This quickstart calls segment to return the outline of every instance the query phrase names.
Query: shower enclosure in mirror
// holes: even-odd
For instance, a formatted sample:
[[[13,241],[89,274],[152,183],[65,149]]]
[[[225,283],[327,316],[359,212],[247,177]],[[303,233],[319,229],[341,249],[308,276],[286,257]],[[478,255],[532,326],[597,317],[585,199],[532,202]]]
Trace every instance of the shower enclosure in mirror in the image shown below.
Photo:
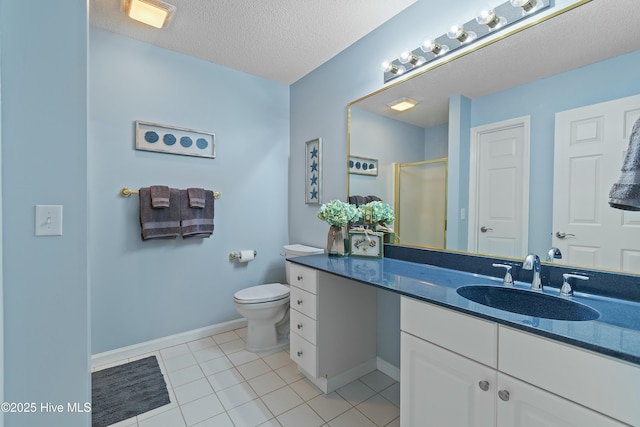
[[[522,225],[529,235],[526,247],[512,254],[520,262],[529,251],[544,256],[552,248],[565,244],[563,258],[552,261],[579,266],[639,273],[631,264],[640,264],[617,257],[619,263],[599,264],[598,255],[582,252],[580,257],[570,257],[570,245],[578,246],[579,240],[569,228],[555,230],[554,209],[558,203],[554,196],[563,183],[554,177],[557,113],[640,94],[640,37],[631,37],[640,21],[640,11],[636,0],[590,1],[585,0],[545,18],[528,28],[471,52],[411,76],[349,104],[349,154],[380,159],[378,179],[363,183],[361,176],[349,175],[350,195],[366,187],[366,194],[377,195],[389,203],[394,198],[391,163],[410,163],[447,157],[446,250],[469,251],[470,161],[471,129],[521,117],[529,117],[530,151],[525,159],[530,170],[528,204]],[[637,213],[624,213],[625,231],[640,242],[640,218],[631,218]],[[386,105],[403,97],[418,100],[416,107],[403,113],[392,112]],[[620,151],[615,171],[601,175],[613,182],[597,184],[607,189],[617,179],[624,155]],[[582,180],[582,186],[574,184],[568,196],[575,197],[592,184]],[[630,259],[628,248],[620,245],[609,249]],[[597,209],[611,209],[604,196]],[[406,232],[399,232],[400,244],[408,244]],[[427,240],[409,243],[420,246],[434,246]],[[628,123],[620,123],[621,134],[629,129]],[[391,158],[391,153],[398,156],[387,165],[381,160]],[[375,141],[368,137],[373,133],[382,136]],[[597,132],[591,125],[579,129]],[[401,200],[397,209],[405,209]],[[630,112],[627,116],[630,121],[634,115]],[[473,224],[479,230],[483,224]]]

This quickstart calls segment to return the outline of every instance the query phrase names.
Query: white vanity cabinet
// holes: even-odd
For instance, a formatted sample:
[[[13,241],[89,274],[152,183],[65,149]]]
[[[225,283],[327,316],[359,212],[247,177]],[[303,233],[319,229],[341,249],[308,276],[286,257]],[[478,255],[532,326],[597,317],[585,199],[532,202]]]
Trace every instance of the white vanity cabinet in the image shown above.
[[[328,393],[376,369],[376,288],[293,263],[289,263],[290,301],[290,356],[304,375],[324,392]]]
[[[637,401],[640,396],[640,367],[612,359],[434,305],[403,297],[401,303],[401,427],[425,426],[540,427],[609,427],[639,424],[640,418]]]

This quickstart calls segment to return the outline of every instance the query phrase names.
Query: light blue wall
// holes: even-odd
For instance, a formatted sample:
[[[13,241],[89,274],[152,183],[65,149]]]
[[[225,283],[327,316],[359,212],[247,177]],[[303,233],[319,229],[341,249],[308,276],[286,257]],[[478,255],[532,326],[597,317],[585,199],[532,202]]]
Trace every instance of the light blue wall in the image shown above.
[[[376,195],[393,206],[394,200],[394,174],[393,163],[403,163],[420,160],[424,157],[425,145],[425,129],[416,126],[388,118],[354,107],[351,110],[351,129],[350,150],[351,154],[378,159],[378,176],[371,176],[355,174],[349,174],[350,188],[350,195]]]
[[[425,129],[425,160],[433,160],[448,157],[448,136],[449,128],[448,123],[434,126]]]
[[[5,391],[4,400],[11,402],[38,402],[36,413],[6,413],[5,425],[12,427],[59,426],[90,426],[90,413],[75,414],[66,411],[67,402],[90,402],[87,237],[87,1],[61,0],[54,2],[37,2],[37,13],[30,1],[0,0],[2,119],[2,211],[4,309]],[[34,237],[34,208],[36,204],[63,204],[63,235],[55,237]],[[65,405],[65,413],[49,414],[39,409],[40,401]]]
[[[90,88],[89,186],[92,337],[92,354],[240,318],[233,304],[233,294],[239,289],[263,283],[285,281],[282,245],[289,243],[287,221],[289,126],[289,90],[286,86],[91,27]],[[215,203],[215,232],[209,239],[141,241],[138,214],[138,197],[123,198],[118,194],[121,187],[137,188],[153,184],[168,185],[175,188],[202,187],[220,191],[223,197]],[[134,120],[139,120],[215,132],[217,158],[210,159],[134,150]],[[254,261],[243,265],[228,260],[228,252],[254,248],[259,254]]]
[[[555,113],[566,110],[628,96],[640,94],[640,80],[637,75],[640,68],[640,50],[631,53],[490,95],[472,100],[470,105],[471,119],[470,126],[474,127],[527,115],[531,115],[531,163],[529,230],[529,250],[536,253],[546,253],[552,244],[553,150]],[[461,227],[466,227],[466,223],[460,222]]]

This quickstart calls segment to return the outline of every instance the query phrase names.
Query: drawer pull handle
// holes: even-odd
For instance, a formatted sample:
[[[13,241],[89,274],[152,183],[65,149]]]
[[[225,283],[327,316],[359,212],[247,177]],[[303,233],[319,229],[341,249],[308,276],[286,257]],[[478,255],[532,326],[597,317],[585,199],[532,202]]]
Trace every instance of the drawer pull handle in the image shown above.
[[[304,278],[303,277],[302,275],[298,275],[297,278],[298,281],[300,281]]]
[[[303,353],[301,350],[297,352],[298,357],[301,357]]]
[[[478,382],[479,388],[483,391],[487,391],[489,388],[489,382],[485,380],[481,380],[483,381],[479,381],[479,384]]]
[[[509,401],[510,393],[506,390],[499,390],[498,393],[499,398],[504,401]]]
[[[302,302],[304,302],[300,299],[298,299],[297,302],[298,305],[302,305]]]
[[[303,325],[300,323],[298,323],[297,326],[298,329],[302,329]]]

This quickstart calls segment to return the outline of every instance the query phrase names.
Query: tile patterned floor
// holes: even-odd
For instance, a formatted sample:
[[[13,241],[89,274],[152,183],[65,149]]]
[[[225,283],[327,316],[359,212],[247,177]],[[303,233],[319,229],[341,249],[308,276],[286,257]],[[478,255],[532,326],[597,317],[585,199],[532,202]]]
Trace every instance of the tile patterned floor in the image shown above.
[[[300,374],[286,351],[263,354],[256,354],[244,350],[245,327],[237,330],[163,349],[155,353],[167,382],[171,403],[160,408],[112,425],[112,427],[256,427],[395,427],[399,427],[399,383],[379,371],[375,371],[329,394],[325,395]],[[93,369],[97,370],[151,355],[146,354]]]

